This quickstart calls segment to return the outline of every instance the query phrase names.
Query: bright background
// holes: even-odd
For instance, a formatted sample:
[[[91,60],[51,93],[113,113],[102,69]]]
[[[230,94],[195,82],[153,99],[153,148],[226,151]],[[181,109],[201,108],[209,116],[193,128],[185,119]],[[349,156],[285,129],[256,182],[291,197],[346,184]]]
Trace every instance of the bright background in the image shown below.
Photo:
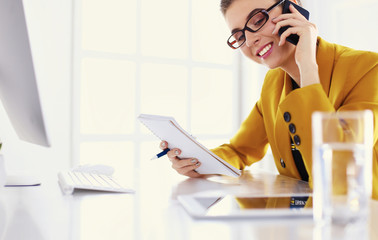
[[[19,171],[45,175],[56,175],[57,171],[88,163],[100,163],[114,166],[119,177],[126,182],[134,182],[136,172],[143,171],[144,164],[149,164],[149,158],[159,151],[157,138],[145,129],[135,118],[141,113],[172,115],[182,126],[198,138],[204,145],[211,148],[228,141],[237,130],[241,122],[248,114],[258,98],[266,69],[248,61],[237,51],[232,50],[225,44],[229,33],[218,6],[220,0],[78,0],[72,1],[50,0],[27,0],[25,4],[41,94],[53,148],[47,149],[22,142],[16,136],[3,109],[0,109],[0,136],[4,143],[4,151],[8,172]],[[377,0],[332,0],[302,1],[311,14],[311,20],[317,24],[320,34],[324,39],[359,49],[378,51]],[[273,162],[268,160],[259,162],[260,167],[275,171]],[[172,171],[167,165],[167,173]]]

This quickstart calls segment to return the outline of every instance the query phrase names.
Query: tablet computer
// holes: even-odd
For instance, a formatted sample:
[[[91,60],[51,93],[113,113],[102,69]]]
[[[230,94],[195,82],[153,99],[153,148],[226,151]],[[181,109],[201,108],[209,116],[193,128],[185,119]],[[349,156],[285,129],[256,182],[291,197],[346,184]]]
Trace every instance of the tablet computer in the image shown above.
[[[312,196],[309,194],[296,194],[294,195],[284,195],[262,196],[244,196],[230,195],[216,196],[194,195],[184,195],[178,196],[178,200],[189,214],[194,218],[215,219],[251,218],[274,217],[313,217],[312,200]]]

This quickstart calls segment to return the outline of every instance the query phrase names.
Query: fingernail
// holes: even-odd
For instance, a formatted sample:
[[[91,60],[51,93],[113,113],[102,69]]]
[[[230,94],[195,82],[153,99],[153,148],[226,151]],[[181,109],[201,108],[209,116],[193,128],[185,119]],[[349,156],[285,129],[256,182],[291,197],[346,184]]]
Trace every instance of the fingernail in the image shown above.
[[[175,152],[176,155],[179,155],[179,151],[177,149]]]
[[[200,162],[199,162],[194,165],[198,166],[200,165]]]
[[[192,163],[196,163],[196,159],[192,159],[191,162]]]
[[[166,145],[166,143],[164,142],[160,145],[163,147],[167,146]]]

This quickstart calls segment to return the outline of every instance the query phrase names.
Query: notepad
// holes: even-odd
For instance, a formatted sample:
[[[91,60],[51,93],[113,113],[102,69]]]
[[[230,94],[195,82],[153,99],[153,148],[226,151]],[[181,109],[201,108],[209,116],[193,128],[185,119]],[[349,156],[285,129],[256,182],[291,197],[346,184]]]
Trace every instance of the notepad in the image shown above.
[[[177,123],[173,117],[156,115],[142,114],[137,119],[142,123],[155,135],[161,140],[167,141],[169,149],[177,148],[181,150],[180,158],[197,158],[202,165],[195,170],[201,174],[219,174],[236,177],[241,176],[241,170],[234,167],[216,155],[201,144],[191,135],[187,132]]]

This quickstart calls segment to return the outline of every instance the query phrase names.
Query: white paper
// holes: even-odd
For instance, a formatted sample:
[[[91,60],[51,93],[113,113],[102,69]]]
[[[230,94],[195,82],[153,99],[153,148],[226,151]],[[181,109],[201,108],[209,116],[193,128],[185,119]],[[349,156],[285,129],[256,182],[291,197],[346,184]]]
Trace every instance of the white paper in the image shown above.
[[[179,125],[174,118],[165,116],[141,114],[138,118],[145,126],[161,140],[167,141],[169,149],[178,148],[181,150],[180,158],[196,158],[202,165],[195,170],[201,174],[219,174],[237,177],[241,175],[241,171],[237,169],[213,153],[201,144],[183,129]]]

